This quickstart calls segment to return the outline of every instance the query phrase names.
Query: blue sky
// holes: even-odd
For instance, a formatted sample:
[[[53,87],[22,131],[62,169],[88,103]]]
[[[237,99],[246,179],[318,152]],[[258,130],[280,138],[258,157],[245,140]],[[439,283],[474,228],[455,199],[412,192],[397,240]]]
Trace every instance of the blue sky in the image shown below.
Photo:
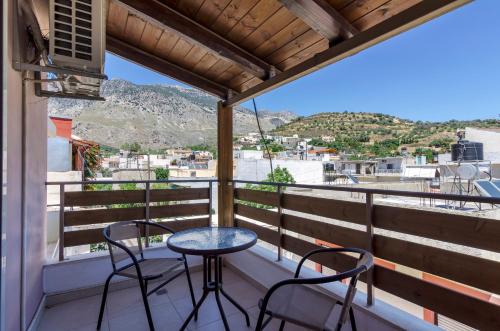
[[[301,115],[333,111],[378,112],[415,120],[443,121],[453,119],[500,118],[500,26],[499,22],[500,0],[477,0],[470,4],[346,59],[256,98],[259,109],[280,110],[289,110]],[[162,83],[183,85],[173,80],[108,54],[106,60],[106,72],[110,78],[123,78],[139,84],[151,84]],[[242,105],[252,108],[250,102]]]

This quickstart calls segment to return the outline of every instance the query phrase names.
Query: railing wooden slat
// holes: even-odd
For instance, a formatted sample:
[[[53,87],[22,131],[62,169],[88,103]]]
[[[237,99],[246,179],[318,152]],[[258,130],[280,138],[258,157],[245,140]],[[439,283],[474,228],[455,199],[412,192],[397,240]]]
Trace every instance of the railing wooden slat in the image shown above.
[[[65,247],[70,247],[89,244],[93,244],[97,243],[104,242],[103,232],[103,228],[97,228],[93,229],[89,229],[64,232]],[[208,218],[197,218],[195,219],[177,220],[173,221],[159,222],[159,224],[163,224],[171,228],[176,231],[180,231],[186,229],[194,227],[205,226]],[[150,235],[161,234],[164,233],[155,227],[150,227]]]
[[[208,188],[182,188],[178,189],[154,189],[150,190],[150,202],[173,201],[199,200],[202,199],[209,199],[209,193],[210,193]]]
[[[495,261],[480,258],[455,252],[389,237],[375,235],[374,242],[375,256],[392,262],[410,267],[439,276],[478,288],[495,293],[500,293],[500,284],[499,280],[500,270],[500,263]]]
[[[120,221],[141,220],[145,219],[145,207],[129,207],[127,208],[95,209],[91,210],[85,209],[86,210],[68,211],[64,212],[64,225],[69,226],[88,225],[95,224],[116,222]]]
[[[500,242],[499,238],[500,230],[500,221],[476,217],[439,212],[381,205],[374,205],[374,223],[376,227],[385,229],[443,241],[498,252],[500,252]]]
[[[374,273],[375,287],[404,299],[470,326],[482,330],[500,330],[500,306],[461,293],[396,271],[377,266],[375,266]]]
[[[69,207],[80,206],[111,205],[114,204],[139,203],[146,203],[145,190],[114,190],[112,191],[89,191],[65,192],[65,205]],[[209,192],[208,188],[182,188],[178,189],[154,189],[150,190],[150,202],[175,201],[197,200],[204,199],[209,199]]]
[[[235,193],[234,199],[243,200],[272,206],[277,207],[279,204],[279,197],[278,193],[274,192],[247,189],[239,188],[234,189]]]
[[[137,203],[145,203],[145,190],[114,190],[112,191],[87,191],[65,192],[65,203],[66,207],[81,206],[110,205],[114,204]]]
[[[355,267],[356,261],[354,257],[344,254],[319,254],[313,255],[310,260],[330,268],[337,271],[344,271],[349,269]],[[287,235],[283,235],[282,238],[283,248],[286,250],[296,254],[302,256],[311,251],[315,249],[321,248],[320,246],[310,242]]]
[[[365,225],[365,203],[340,200],[307,196],[292,194],[285,194],[283,196],[283,208],[291,210],[325,217]]]
[[[192,204],[178,204],[162,206],[158,206],[150,207],[150,218],[175,217],[184,216],[205,215],[209,214],[209,203],[194,203]]]
[[[265,223],[274,226],[279,226],[279,214],[275,212],[267,210],[261,208],[257,208],[245,205],[238,203],[234,204],[234,213],[239,215]]]
[[[338,245],[346,247],[354,247],[365,248],[366,244],[366,236],[365,232],[340,226],[333,224],[320,221],[316,221],[288,214],[283,214],[283,228],[290,231],[317,239],[318,239]]]
[[[237,218],[235,220],[237,226],[249,229],[255,232],[260,240],[262,240],[274,245],[278,242],[279,236],[278,232],[262,226]]]
[[[434,311],[481,330],[500,330],[500,306],[461,293],[390,269],[379,266],[374,266],[374,284],[377,288]],[[337,271],[342,271],[354,266],[355,259],[347,255],[339,254],[331,255],[321,254],[311,260]],[[307,252],[320,247],[312,243],[286,235],[283,235],[283,248],[301,256]],[[365,280],[366,276],[362,275],[361,279]]]
[[[156,223],[167,226],[176,232],[185,230],[190,228],[199,227],[203,227],[207,226],[208,221],[208,217],[204,217],[200,218],[197,218],[171,221],[157,222]],[[149,228],[149,235],[156,235],[169,233],[157,227],[151,226]]]
[[[145,209],[144,207],[130,207],[126,208],[119,208],[103,209],[68,211],[64,212],[65,218],[65,226],[73,226],[97,224],[116,222],[121,221],[140,220],[144,220],[146,216]],[[209,214],[209,203],[199,203],[197,204],[177,204],[171,205],[150,207],[150,218],[175,217],[188,216],[205,215]]]

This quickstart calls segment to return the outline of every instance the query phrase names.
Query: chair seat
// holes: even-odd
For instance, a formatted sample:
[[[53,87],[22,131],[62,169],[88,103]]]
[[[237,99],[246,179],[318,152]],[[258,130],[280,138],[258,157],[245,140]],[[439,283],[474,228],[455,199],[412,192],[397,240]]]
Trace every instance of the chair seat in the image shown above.
[[[169,273],[184,264],[183,260],[176,258],[152,258],[140,261],[139,264],[143,278],[151,279],[152,278],[158,278],[163,276]],[[127,268],[117,273],[122,276],[134,278],[138,278],[136,269],[134,265],[132,265]]]
[[[274,317],[291,322],[295,324],[300,325],[313,330],[324,330],[327,321],[337,301],[331,297],[307,286],[299,284],[285,285],[274,292],[269,301],[266,309],[266,313]],[[259,307],[262,307],[262,299],[259,303]]]

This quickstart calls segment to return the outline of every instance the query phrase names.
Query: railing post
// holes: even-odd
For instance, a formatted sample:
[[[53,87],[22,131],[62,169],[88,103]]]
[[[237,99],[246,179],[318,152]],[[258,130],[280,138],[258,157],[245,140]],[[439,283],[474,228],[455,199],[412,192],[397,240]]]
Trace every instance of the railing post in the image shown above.
[[[282,191],[283,191],[282,187],[279,183],[277,187],[278,199],[278,216],[279,220],[278,229],[278,241],[277,245],[278,249],[278,256],[277,260],[281,262],[282,254],[282,224],[283,220],[282,213],[282,195],[283,197]]]
[[[373,239],[374,235],[373,226],[373,193],[366,193],[366,222],[367,244],[367,249],[372,255],[374,250],[373,247]],[[367,304],[372,306],[373,302],[373,267],[367,273]]]
[[[150,222],[150,183],[149,181],[145,183],[145,218],[146,222]],[[145,246],[148,247],[150,246],[149,229],[149,225],[145,225]]]
[[[213,190],[213,182],[211,181],[209,181],[209,217],[208,226],[212,227],[212,222],[213,218],[212,214],[213,206],[213,200],[212,196]]]
[[[63,261],[64,259],[64,228],[65,230],[64,221],[64,215],[65,203],[64,199],[65,191],[65,187],[64,183],[59,185],[60,190],[59,217],[59,261]]]
[[[231,226],[237,226],[235,218],[234,208],[235,202],[235,200],[234,195],[235,197],[236,184],[232,181],[230,182],[231,188],[231,219],[232,221]]]

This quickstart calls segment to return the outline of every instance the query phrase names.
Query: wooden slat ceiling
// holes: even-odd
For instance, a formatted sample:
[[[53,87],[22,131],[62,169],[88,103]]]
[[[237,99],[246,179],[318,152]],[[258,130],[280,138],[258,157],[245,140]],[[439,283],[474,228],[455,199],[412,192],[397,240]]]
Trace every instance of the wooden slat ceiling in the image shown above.
[[[285,72],[324,51],[339,44],[355,35],[371,28],[425,0],[141,0],[109,0],[107,15],[107,47],[109,51],[216,95],[224,99],[241,93],[276,75]]]

